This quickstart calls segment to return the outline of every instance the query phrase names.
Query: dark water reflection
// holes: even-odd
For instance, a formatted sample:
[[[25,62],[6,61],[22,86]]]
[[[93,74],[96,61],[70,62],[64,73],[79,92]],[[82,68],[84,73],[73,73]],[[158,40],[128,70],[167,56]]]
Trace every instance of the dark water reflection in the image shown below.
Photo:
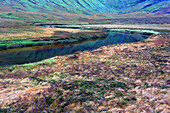
[[[78,51],[93,50],[98,48],[102,46],[110,45],[111,44],[115,44],[130,43],[140,41],[145,39],[149,36],[145,36],[140,34],[127,34],[114,32],[110,32],[108,37],[105,38],[105,39],[86,41],[88,42],[84,42],[77,44],[68,45],[61,47],[63,46],[56,45],[39,47],[23,48],[22,48],[0,51],[0,66],[4,66],[8,65],[19,64],[30,63],[40,61],[44,59],[47,59],[56,56],[60,56],[70,54],[72,54]]]

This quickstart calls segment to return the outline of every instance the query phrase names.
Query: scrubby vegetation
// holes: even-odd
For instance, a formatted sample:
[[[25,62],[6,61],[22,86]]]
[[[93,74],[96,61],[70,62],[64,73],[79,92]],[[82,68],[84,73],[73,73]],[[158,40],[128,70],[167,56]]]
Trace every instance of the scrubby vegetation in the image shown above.
[[[134,113],[170,113],[170,32],[170,27],[169,0],[0,0],[0,51],[4,52],[0,57],[0,89],[0,113],[50,113],[72,112],[75,113],[99,112]],[[136,39],[144,40],[136,43],[115,44],[101,47],[92,51],[77,52],[71,55],[57,56],[52,52],[55,57],[38,62],[19,65],[8,65],[14,64],[12,60],[8,60],[9,63],[4,63],[5,59],[9,59],[17,55],[16,61],[21,61],[27,59],[17,52],[13,48],[35,46],[26,48],[26,52],[33,49],[38,51],[33,52],[43,56],[39,50],[46,49],[47,54],[51,54],[47,49],[55,46],[48,47],[36,48],[36,46],[58,44],[57,47],[62,47],[70,43],[75,43],[87,40],[106,37],[109,34],[105,31],[113,31],[127,33],[135,33],[140,31],[142,35],[149,35],[154,34],[144,41],[145,37],[137,37]],[[51,28],[43,27],[43,25],[61,25],[62,28]],[[15,52],[14,56],[6,57],[5,52],[8,53],[5,49],[9,49],[10,52]],[[26,53],[26,58],[37,59]],[[152,31],[148,32],[143,30],[158,30],[159,32]],[[124,35],[121,41],[124,42]],[[117,41],[119,37],[115,35]],[[68,28],[74,27],[75,29]],[[24,51],[25,48],[20,51]]]
[[[12,112],[16,111],[25,112],[90,112],[99,112],[103,111],[112,112],[169,112],[169,92],[170,85],[169,80],[170,79],[169,72],[169,34],[160,34],[149,37],[147,40],[131,44],[113,45],[105,46],[93,51],[88,51],[75,53],[74,55],[60,56],[40,62],[31,64],[18,65],[7,67],[0,67],[0,80],[1,90],[0,99],[1,111],[8,111]]]

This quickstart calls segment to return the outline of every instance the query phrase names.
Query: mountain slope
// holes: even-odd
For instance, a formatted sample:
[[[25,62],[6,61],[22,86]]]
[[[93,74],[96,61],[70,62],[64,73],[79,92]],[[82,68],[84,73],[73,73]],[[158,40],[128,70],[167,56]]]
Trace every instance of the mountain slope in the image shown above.
[[[89,18],[89,19],[102,17],[100,18],[111,18],[116,14],[120,14],[139,13],[144,14],[148,13],[161,14],[169,14],[170,10],[170,1],[168,0],[116,0],[0,0],[0,17],[26,19],[40,19],[48,18],[65,19],[69,17],[73,19],[78,18]],[[81,16],[83,15],[88,15],[86,16]]]

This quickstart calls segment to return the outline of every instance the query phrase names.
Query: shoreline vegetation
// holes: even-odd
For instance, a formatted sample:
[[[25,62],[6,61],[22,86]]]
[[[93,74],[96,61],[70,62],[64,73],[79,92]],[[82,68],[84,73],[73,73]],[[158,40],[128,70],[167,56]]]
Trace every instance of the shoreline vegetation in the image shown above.
[[[131,33],[131,34],[135,33],[139,33],[145,35],[149,35],[156,34],[160,32],[169,32],[170,30],[170,26],[169,24],[155,25],[157,24],[149,25],[151,24],[145,25],[48,25],[46,26],[53,27],[55,26],[59,28],[51,28],[39,26],[30,26],[30,29],[26,28],[29,26],[25,25],[24,24],[23,30],[24,28],[23,33],[19,33],[21,27],[23,23],[22,24],[20,23],[16,29],[19,29],[17,30],[12,30],[15,29],[15,24],[7,29],[5,26],[7,26],[6,24],[1,26],[3,26],[2,33],[0,33],[0,50],[10,49],[15,48],[19,48],[37,46],[47,45],[58,44],[66,44],[79,42],[92,39],[103,38],[107,36],[107,32],[111,31],[116,32]],[[8,29],[13,31],[13,33],[6,33],[4,32],[9,32]]]
[[[0,67],[0,91],[1,89],[0,98],[0,111],[4,112],[8,111],[12,112],[16,111],[25,112],[92,112],[103,112],[101,111],[111,112],[169,112],[170,104],[170,93],[169,58],[170,54],[169,51],[170,33],[159,33],[151,36],[147,39],[143,41],[133,43],[125,44],[110,45],[101,47],[98,49],[91,51],[78,52],[72,55],[59,56],[39,62],[29,64]]]
[[[78,32],[68,32],[69,30],[73,30],[74,31],[74,29],[60,29],[61,31],[55,31],[54,30],[54,34],[52,36],[46,37],[32,38],[12,40],[1,40],[0,43],[0,50],[10,49],[17,48],[27,47],[38,46],[46,45],[61,44],[70,44],[78,42],[82,42],[83,41],[107,37],[108,33],[106,31],[96,30],[77,30]],[[61,30],[67,30],[65,31],[63,31]]]

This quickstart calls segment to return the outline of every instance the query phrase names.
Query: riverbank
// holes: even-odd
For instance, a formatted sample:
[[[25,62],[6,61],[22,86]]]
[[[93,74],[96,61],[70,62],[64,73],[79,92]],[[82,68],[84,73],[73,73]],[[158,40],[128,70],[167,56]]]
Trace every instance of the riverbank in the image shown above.
[[[68,44],[73,43],[80,42],[93,39],[103,38],[107,37],[108,33],[106,31],[98,30],[88,30],[74,29],[56,28],[44,28],[44,32],[46,30],[47,34],[42,37],[26,37],[25,35],[25,39],[23,39],[20,37],[16,38],[12,40],[5,40],[8,38],[3,37],[1,41],[0,39],[0,50],[10,49],[15,48],[38,46],[46,45],[59,44]],[[50,32],[47,31],[50,30]],[[14,35],[16,36],[15,33]],[[42,34],[44,34],[43,32]],[[52,36],[49,36],[50,35]]]
[[[100,47],[108,45],[115,44],[131,43],[140,41],[144,40],[150,36],[139,34],[140,33],[134,34],[115,32],[108,32],[108,36],[103,38],[96,39],[90,40],[82,41],[75,43],[65,44],[47,45],[30,47],[13,49],[4,50],[0,51],[0,66],[14,65],[19,64],[31,63],[41,61],[45,59],[51,58],[55,56],[62,56],[70,54],[74,54],[76,52],[81,51],[85,51],[89,50],[90,51],[96,49],[97,49]],[[86,39],[88,38],[87,36]]]
[[[23,22],[16,22],[12,23],[4,21],[4,24],[2,21],[0,24],[1,28],[0,33],[0,50],[2,50],[14,48],[19,48],[37,46],[47,45],[58,44],[66,44],[79,42],[87,40],[99,38],[103,38],[107,36],[107,32],[110,31],[135,34],[133,33],[139,33],[143,35],[147,35],[156,34],[160,32],[169,32],[170,30],[170,24],[159,24],[135,25],[117,25],[113,24],[106,25],[108,24],[88,25],[58,25],[56,29],[55,26],[57,25],[49,25],[55,27],[53,28],[51,28],[39,26],[30,26]]]
[[[163,34],[156,34],[143,41],[129,44],[121,44],[105,46],[93,51],[78,52],[72,55],[59,56],[36,63],[3,67],[0,67],[0,103],[1,111],[14,111],[41,112],[51,112],[55,111],[62,112],[100,112],[104,111],[111,112],[169,112],[170,103],[170,92],[169,59],[170,55],[169,50],[170,34],[167,33]]]
[[[56,44],[66,44],[79,42],[89,40],[91,39],[104,38],[107,36],[107,32],[100,30],[90,30],[78,29],[60,28],[51,28],[33,25],[24,21],[20,20],[11,20],[1,19],[0,24],[0,50],[16,48],[30,47],[35,46],[49,45]]]

